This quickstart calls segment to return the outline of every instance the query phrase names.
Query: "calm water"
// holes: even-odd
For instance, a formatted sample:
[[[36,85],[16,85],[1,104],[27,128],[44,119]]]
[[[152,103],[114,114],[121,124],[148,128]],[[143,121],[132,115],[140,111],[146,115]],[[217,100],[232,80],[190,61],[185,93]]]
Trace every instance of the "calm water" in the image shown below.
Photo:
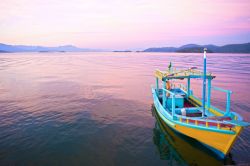
[[[202,63],[202,54],[148,53],[18,53],[14,54],[0,54],[0,165],[102,165],[106,166],[119,165],[164,165],[169,164],[176,165],[195,164],[202,165],[211,161],[214,165],[233,164],[250,164],[250,128],[245,129],[234,146],[229,157],[222,161],[209,154],[206,149],[191,140],[184,138],[168,130],[162,130],[155,116],[153,116],[152,99],[150,85],[155,83],[153,75],[155,68],[165,70],[170,60],[174,66],[181,68],[195,66],[201,69]],[[211,84],[233,90],[231,109],[243,115],[245,120],[250,121],[250,54],[208,54],[208,70],[213,72],[217,77]],[[214,99],[211,103],[217,105],[221,108],[225,108],[225,94],[212,92]],[[197,95],[201,97],[201,80],[194,80],[191,87]]]

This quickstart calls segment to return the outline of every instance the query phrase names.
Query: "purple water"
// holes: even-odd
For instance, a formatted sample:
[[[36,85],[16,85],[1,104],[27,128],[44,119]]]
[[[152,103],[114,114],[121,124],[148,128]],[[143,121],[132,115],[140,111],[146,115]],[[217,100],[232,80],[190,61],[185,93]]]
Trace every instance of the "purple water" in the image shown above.
[[[176,68],[187,68],[195,66],[202,70],[202,54],[156,53],[9,53],[0,54],[0,165],[166,165],[169,161],[161,158],[153,141],[155,124],[155,119],[151,114],[152,100],[150,85],[155,83],[154,74],[154,69],[166,70],[170,60]],[[212,82],[212,86],[217,86],[233,91],[231,106],[232,110],[242,115],[246,121],[250,121],[250,54],[207,54],[207,69],[217,76]],[[242,133],[231,151],[232,159],[236,164],[245,164],[250,163],[250,128],[246,128]],[[225,94],[212,91],[212,103],[225,110]],[[201,80],[194,80],[191,86],[197,96],[201,97]],[[222,166],[226,161],[221,161]]]

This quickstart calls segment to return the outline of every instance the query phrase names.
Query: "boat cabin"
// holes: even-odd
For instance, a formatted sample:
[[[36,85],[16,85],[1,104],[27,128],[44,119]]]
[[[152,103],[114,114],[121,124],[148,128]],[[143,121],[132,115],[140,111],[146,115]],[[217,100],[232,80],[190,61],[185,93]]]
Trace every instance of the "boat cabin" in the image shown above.
[[[171,69],[165,72],[158,70],[155,71],[156,83],[156,93],[158,98],[164,109],[168,111],[174,118],[174,115],[179,115],[189,117],[202,117],[213,116],[213,110],[211,113],[211,89],[218,90],[227,93],[227,101],[226,112],[222,111],[217,108],[213,108],[217,110],[214,115],[221,116],[229,114],[230,108],[230,99],[231,91],[211,86],[211,81],[216,77],[210,73],[206,73],[207,89],[206,88],[207,94],[205,108],[202,107],[202,103],[200,99],[199,99],[193,95],[193,91],[190,89],[190,85],[191,79],[199,79],[204,77],[203,73],[195,68],[189,68],[191,69],[175,71]],[[173,80],[187,80],[186,86],[182,84],[178,86],[169,83]],[[159,79],[162,83],[162,88],[159,88]]]

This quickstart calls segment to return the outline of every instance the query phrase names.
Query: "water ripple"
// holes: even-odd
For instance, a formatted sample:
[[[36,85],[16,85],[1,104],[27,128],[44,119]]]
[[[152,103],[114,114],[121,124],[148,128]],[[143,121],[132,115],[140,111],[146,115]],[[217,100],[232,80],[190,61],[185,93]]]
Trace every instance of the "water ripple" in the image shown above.
[[[175,67],[182,68],[196,66],[202,70],[202,55],[198,54],[154,53],[48,53],[41,54],[36,53],[20,53],[16,54],[1,54],[0,59],[0,132],[0,165],[164,165],[169,164],[169,160],[161,160],[160,154],[156,153],[156,148],[154,142],[154,119],[151,114],[152,99],[150,85],[155,83],[153,75],[155,69],[165,70],[171,60]],[[233,90],[231,109],[244,116],[245,120],[250,121],[249,89],[250,79],[250,55],[246,54],[208,54],[208,70],[217,75],[213,86],[220,86]],[[248,128],[242,132],[231,152],[235,162],[241,164],[249,163],[250,145],[249,141],[250,135],[250,129]],[[212,92],[215,98],[214,103],[223,108],[225,96]],[[200,80],[195,80],[193,84],[194,93],[200,96]]]

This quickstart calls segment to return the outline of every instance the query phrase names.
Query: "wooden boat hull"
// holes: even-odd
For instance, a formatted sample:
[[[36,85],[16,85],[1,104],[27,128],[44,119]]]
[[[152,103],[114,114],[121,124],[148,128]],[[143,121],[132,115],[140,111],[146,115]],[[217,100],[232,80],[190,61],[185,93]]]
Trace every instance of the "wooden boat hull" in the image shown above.
[[[191,138],[187,138],[187,136],[183,136],[183,134],[179,134],[169,127],[159,116],[157,112],[154,107],[152,111],[156,119],[156,123],[159,125],[160,129],[164,134],[165,135],[164,139],[169,143],[169,146],[172,146],[174,151],[175,151],[179,154],[179,158],[177,159],[182,159],[182,161],[185,161],[186,165],[207,165],[207,161],[209,161],[210,165],[217,166],[225,164],[233,164],[232,158],[227,158],[226,163],[225,162],[224,164],[225,160],[221,160],[211,155],[209,150],[202,148],[199,143],[193,141],[195,140]]]
[[[222,158],[224,158],[229,152],[239,133],[241,132],[242,128],[243,127],[236,127],[236,129],[235,134],[229,134],[212,131],[202,130],[192,128],[184,126],[179,125],[175,125],[174,128],[175,130],[179,132],[195,139],[201,142],[206,145],[212,150],[216,153]]]
[[[226,132],[217,131],[204,128],[197,128],[193,127],[183,124],[176,123],[176,122],[164,114],[164,111],[166,111],[162,106],[155,92],[155,89],[152,89],[153,96],[154,100],[154,104],[157,112],[161,119],[170,127],[176,131],[180,133],[190,137],[202,143],[217,154],[220,158],[224,158],[229,152],[238,135],[239,135],[242,130],[242,126],[237,126],[232,129],[232,131]]]

